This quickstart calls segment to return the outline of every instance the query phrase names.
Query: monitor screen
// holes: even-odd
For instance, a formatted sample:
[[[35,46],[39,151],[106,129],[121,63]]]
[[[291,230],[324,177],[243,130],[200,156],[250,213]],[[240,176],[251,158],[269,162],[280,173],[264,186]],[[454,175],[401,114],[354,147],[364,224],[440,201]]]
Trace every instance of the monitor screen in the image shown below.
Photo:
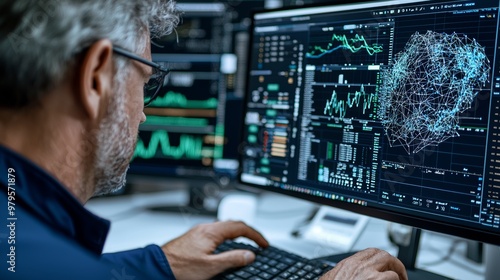
[[[183,179],[187,178],[208,179],[220,176],[235,178],[238,168],[238,155],[237,151],[240,137],[240,130],[235,129],[241,122],[242,96],[236,98],[228,85],[237,68],[237,58],[223,42],[231,37],[225,33],[226,26],[232,19],[226,15],[226,6],[220,3],[192,3],[180,4],[179,8],[184,11],[183,22],[179,27],[177,32],[163,38],[155,39],[152,43],[152,60],[171,69],[166,85],[161,90],[157,99],[144,109],[147,119],[139,128],[139,135],[136,148],[130,166],[129,174],[131,178],[156,176]]]
[[[139,137],[131,166],[133,172],[164,174],[175,173],[182,176],[182,172],[194,172],[186,175],[204,175],[203,171],[210,172],[214,158],[220,158],[223,141],[216,141],[217,137],[223,137],[223,127],[218,127],[217,112],[219,101],[220,55],[201,55],[153,54],[153,61],[160,63],[168,63],[169,67],[175,69],[169,74],[168,83],[165,89],[151,105],[143,110],[148,119],[140,126]]]
[[[378,1],[337,4],[256,12],[252,15],[251,48],[246,92],[241,181],[266,190],[274,191],[408,225],[500,245],[500,67],[497,56],[499,29],[499,1],[485,0],[450,1],[411,1]]]

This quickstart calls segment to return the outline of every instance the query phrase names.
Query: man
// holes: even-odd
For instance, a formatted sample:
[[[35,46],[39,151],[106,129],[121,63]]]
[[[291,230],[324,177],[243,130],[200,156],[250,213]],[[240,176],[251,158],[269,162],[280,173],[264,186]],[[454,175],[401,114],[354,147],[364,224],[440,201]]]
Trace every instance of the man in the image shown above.
[[[155,70],[155,78],[162,77],[166,71],[151,64],[150,36],[157,37],[170,33],[180,19],[172,0],[13,0],[0,2],[0,218],[4,224],[0,233],[0,279],[208,279],[229,268],[243,266],[253,261],[255,256],[251,251],[237,250],[215,255],[211,253],[223,240],[246,236],[264,248],[269,245],[260,233],[240,222],[222,222],[197,226],[178,238],[162,246],[152,245],[136,250],[101,255],[103,246],[109,227],[109,222],[93,215],[82,206],[92,196],[111,192],[124,185],[126,171],[135,146],[139,124],[145,121],[143,88]],[[345,260],[323,277],[327,279],[407,279],[404,267],[397,259],[378,249],[369,249]]]

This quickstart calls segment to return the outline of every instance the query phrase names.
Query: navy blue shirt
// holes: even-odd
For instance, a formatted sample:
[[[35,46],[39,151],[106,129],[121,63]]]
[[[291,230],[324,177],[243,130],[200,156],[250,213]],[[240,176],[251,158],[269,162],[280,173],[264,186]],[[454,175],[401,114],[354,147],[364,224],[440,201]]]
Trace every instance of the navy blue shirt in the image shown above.
[[[53,177],[30,161],[18,154],[0,145],[0,279],[99,279],[128,280],[151,279],[175,279],[163,251],[156,245],[150,245],[144,248],[116,253],[101,254],[111,222],[94,215],[84,208],[76,198]]]

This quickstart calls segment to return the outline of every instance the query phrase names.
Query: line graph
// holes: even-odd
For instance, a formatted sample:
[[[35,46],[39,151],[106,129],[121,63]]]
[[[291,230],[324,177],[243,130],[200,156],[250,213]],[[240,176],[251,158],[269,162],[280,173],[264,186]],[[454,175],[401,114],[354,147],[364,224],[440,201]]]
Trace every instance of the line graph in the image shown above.
[[[173,91],[168,91],[164,96],[160,96],[153,102],[152,102],[151,106],[156,107],[171,107],[178,108],[201,109],[213,109],[217,108],[218,102],[217,98],[209,98],[205,100],[189,100],[184,94]]]
[[[320,58],[326,54],[329,54],[335,51],[342,49],[350,51],[352,53],[356,53],[362,50],[366,50],[369,56],[373,56],[374,54],[383,52],[383,46],[379,45],[376,43],[370,45],[367,41],[363,35],[355,34],[354,38],[349,38],[344,34],[341,35],[333,34],[331,39],[332,41],[324,48],[320,46],[314,46],[312,51],[309,52],[305,55],[310,58]],[[334,44],[337,42],[341,44]]]
[[[205,127],[209,125],[209,121],[204,118],[197,118],[175,117],[168,117],[149,115],[145,122],[141,124],[141,127],[149,125],[171,126],[194,127],[201,128]]]
[[[344,29],[344,27],[318,27],[311,28],[309,44],[306,53],[306,57],[312,63],[322,65],[365,65],[386,64],[388,61],[389,48],[391,40],[391,26],[371,26],[348,29]]]
[[[378,99],[376,93],[369,93],[365,92],[365,86],[362,85],[359,90],[352,92],[347,92],[345,100],[339,97],[338,88],[332,91],[331,98],[327,99],[323,110],[323,114],[329,117],[339,118],[341,120],[345,118],[349,110],[353,108],[360,110],[362,110],[362,115],[368,116],[375,107],[375,103]],[[360,114],[356,114],[359,116]]]
[[[144,141],[139,137],[136,148],[134,153],[133,158],[140,157],[138,158],[149,159],[157,157],[170,157],[176,159],[186,158],[189,159],[202,159],[203,141],[203,137],[184,134],[180,135],[178,146],[173,146],[171,143],[170,137],[167,131],[161,130],[152,133],[149,143],[146,145]]]

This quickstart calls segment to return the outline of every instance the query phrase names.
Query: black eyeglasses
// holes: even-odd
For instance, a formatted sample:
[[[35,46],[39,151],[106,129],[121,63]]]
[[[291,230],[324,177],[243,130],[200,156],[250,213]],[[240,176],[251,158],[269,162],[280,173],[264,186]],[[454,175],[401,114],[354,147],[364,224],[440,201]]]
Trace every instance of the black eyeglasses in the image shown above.
[[[121,48],[113,46],[113,51],[117,54],[142,63],[147,65],[153,68],[153,73],[150,78],[148,82],[144,87],[144,107],[148,106],[157,98],[159,93],[161,89],[167,82],[166,78],[170,72],[170,70],[156,63],[147,60],[133,53]]]

